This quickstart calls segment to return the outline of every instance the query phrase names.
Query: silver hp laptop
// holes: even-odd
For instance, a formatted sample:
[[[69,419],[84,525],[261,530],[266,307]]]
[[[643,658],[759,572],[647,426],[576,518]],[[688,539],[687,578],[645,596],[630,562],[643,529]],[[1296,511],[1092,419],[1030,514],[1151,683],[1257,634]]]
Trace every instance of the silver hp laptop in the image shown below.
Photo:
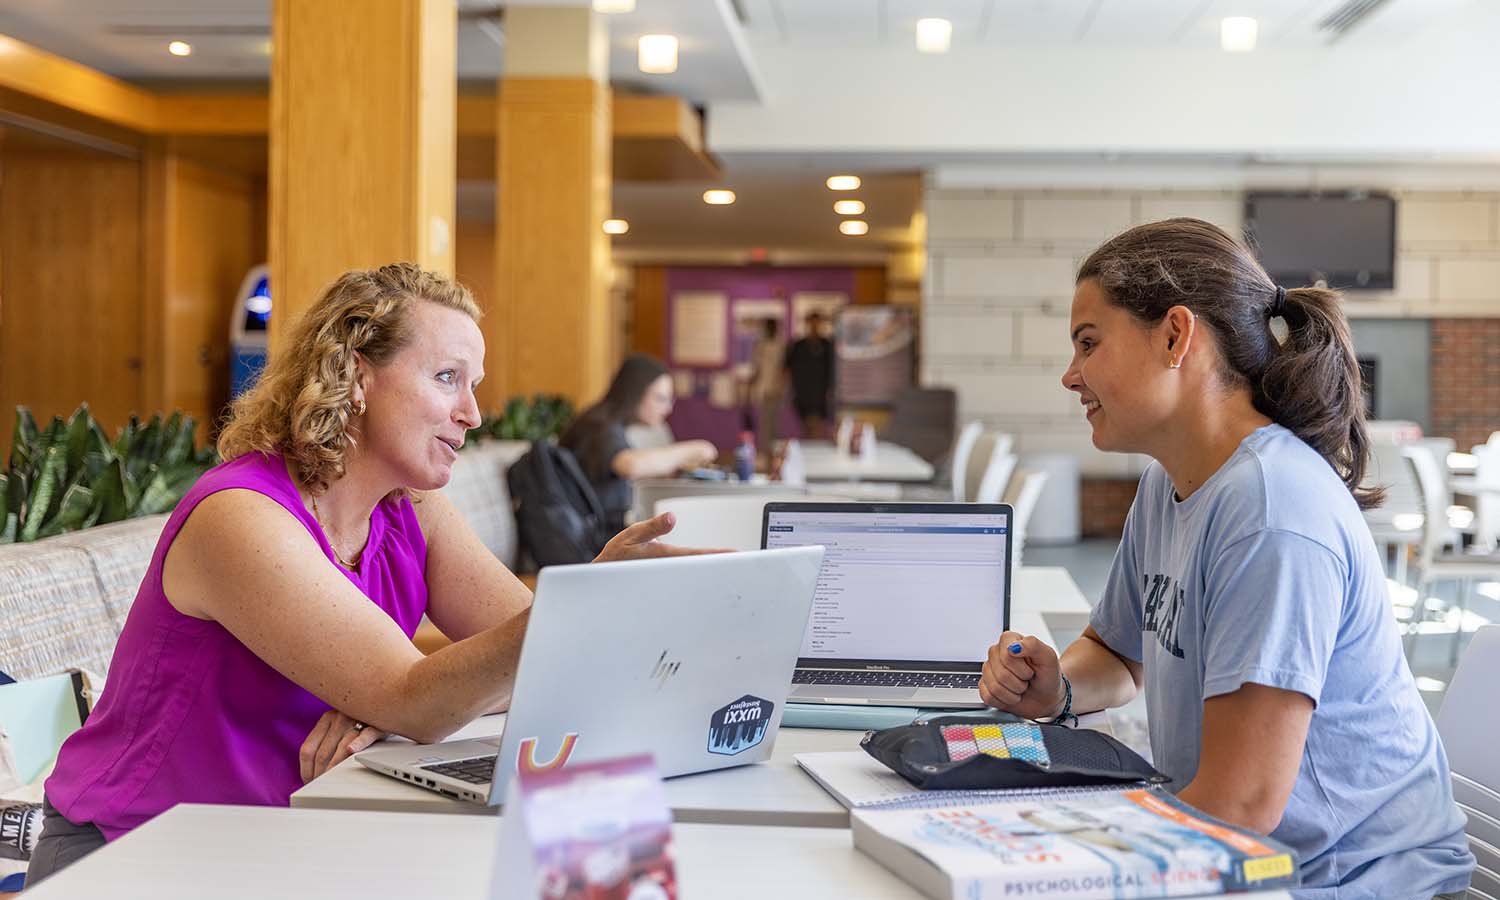
[[[1012,507],[1003,504],[835,503],[767,503],[763,519],[762,546],[770,549],[823,544],[827,550],[789,701],[961,708],[983,707],[977,684],[989,648],[1010,625]]]
[[[649,752],[664,777],[755,763],[771,755],[824,553],[820,545],[780,550],[551,567],[541,572],[520,658],[512,700],[502,737],[427,745],[391,744],[357,754],[358,761],[372,770],[461,799],[495,806],[503,802],[507,785],[517,771],[543,771],[574,763]]]

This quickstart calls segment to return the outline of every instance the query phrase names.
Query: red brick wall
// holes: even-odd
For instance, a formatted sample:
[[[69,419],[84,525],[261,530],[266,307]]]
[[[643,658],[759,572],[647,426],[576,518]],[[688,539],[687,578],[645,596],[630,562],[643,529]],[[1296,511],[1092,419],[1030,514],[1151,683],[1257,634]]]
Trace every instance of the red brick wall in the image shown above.
[[[1485,441],[1492,431],[1500,430],[1500,318],[1464,319],[1432,319],[1431,324],[1431,435],[1454,438],[1460,451]]]
[[[1115,479],[1083,478],[1080,487],[1080,530],[1083,537],[1107,537],[1117,539],[1121,537],[1127,513],[1135,496],[1138,479]]]

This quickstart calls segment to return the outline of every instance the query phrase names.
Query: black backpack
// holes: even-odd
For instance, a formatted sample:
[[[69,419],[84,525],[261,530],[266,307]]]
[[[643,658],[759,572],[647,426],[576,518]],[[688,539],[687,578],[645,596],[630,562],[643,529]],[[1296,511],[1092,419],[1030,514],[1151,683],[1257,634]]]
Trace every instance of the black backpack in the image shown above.
[[[548,441],[539,440],[507,470],[507,482],[516,516],[520,546],[538,568],[553,565],[590,562],[612,535],[606,525],[603,506],[572,452]]]

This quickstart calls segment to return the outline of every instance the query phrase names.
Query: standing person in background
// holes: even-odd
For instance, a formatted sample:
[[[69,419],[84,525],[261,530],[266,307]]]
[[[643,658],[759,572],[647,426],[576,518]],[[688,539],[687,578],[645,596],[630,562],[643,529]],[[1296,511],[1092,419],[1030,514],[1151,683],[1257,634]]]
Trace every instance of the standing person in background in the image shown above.
[[[749,384],[749,403],[756,411],[756,435],[758,447],[765,453],[770,453],[778,436],[782,406],[785,399],[785,380],[784,376],[786,349],[781,336],[780,321],[768,319],[763,322],[763,333],[753,348],[750,361],[752,366]]]
[[[830,412],[829,396],[833,385],[834,365],[834,345],[827,337],[827,319],[820,311],[811,311],[806,317],[806,335],[789,346],[785,359],[785,368],[789,372],[794,407],[802,423],[804,437],[816,440],[825,439]]]
[[[603,506],[607,525],[614,533],[624,528],[625,517],[632,504],[632,481],[644,478],[673,476],[682,470],[707,465],[717,460],[718,449],[706,440],[679,441],[659,448],[632,448],[626,440],[625,427],[635,424],[658,427],[664,424],[674,405],[674,390],[671,375],[663,364],[650,356],[638,354],[627,357],[617,372],[604,398],[577,418],[563,433],[558,443],[574,454]]]

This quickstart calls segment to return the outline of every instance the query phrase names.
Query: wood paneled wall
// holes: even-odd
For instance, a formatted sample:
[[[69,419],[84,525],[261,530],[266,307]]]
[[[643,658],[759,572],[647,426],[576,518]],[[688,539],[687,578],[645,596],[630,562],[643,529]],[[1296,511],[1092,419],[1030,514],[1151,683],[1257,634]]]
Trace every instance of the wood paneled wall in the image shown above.
[[[180,409],[200,420],[203,437],[228,400],[229,320],[236,292],[249,267],[265,260],[265,188],[263,179],[245,173],[213,168],[175,154],[169,141],[154,142],[140,158],[112,155],[12,130],[0,138],[0,454],[9,445],[15,404],[26,404],[41,418],[67,414],[86,400],[105,429],[117,429],[131,416]]]
[[[105,428],[115,428],[143,407],[144,367],[142,281],[142,178],[139,160],[86,151],[33,149],[0,142],[0,446],[8,447],[13,426],[13,406],[23,402],[41,419],[70,413],[80,402],[87,401]]]
[[[181,409],[208,426],[222,414],[229,395],[229,325],[241,281],[252,266],[265,260],[265,189],[263,181],[245,174],[213,168],[185,158],[169,147],[151,152],[146,159],[148,228],[146,310],[147,331],[146,406],[152,409]]]

